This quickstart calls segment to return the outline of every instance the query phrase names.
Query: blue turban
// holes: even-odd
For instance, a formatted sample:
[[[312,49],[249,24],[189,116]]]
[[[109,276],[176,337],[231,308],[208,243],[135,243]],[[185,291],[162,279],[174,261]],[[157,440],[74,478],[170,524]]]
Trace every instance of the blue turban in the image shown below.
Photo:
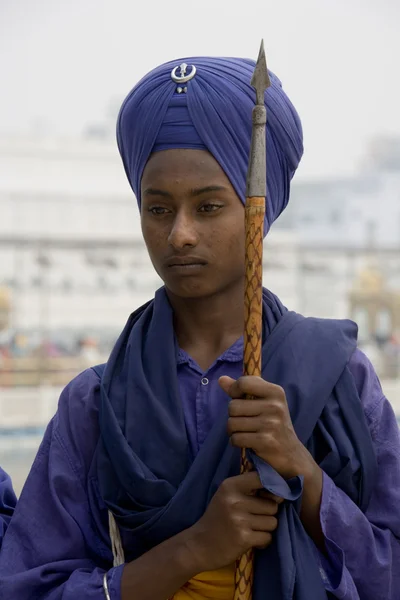
[[[252,129],[252,111],[255,101],[255,92],[250,83],[255,64],[253,60],[237,58],[193,57],[165,63],[148,73],[133,89],[122,104],[117,123],[117,142],[127,176],[140,207],[140,185],[145,166],[151,154],[160,150],[180,148],[207,149],[217,161],[228,177],[239,198],[245,204],[246,180]],[[284,91],[278,78],[270,72],[271,86],[264,95],[267,112],[266,142],[267,152],[267,192],[265,234],[287,205],[290,191],[290,182],[299,164],[303,151],[302,127],[298,114]],[[197,71],[191,80],[181,85],[172,80],[171,71],[183,63],[187,63],[187,74],[195,66]]]

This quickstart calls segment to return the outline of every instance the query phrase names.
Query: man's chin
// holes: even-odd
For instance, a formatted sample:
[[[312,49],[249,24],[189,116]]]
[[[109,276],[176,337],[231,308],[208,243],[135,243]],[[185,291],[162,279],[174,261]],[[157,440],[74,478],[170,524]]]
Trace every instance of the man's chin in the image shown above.
[[[206,298],[216,293],[218,291],[214,287],[208,283],[204,282],[196,282],[182,281],[178,283],[176,281],[172,282],[165,281],[165,286],[168,292],[170,292],[173,296],[184,299],[195,299]]]

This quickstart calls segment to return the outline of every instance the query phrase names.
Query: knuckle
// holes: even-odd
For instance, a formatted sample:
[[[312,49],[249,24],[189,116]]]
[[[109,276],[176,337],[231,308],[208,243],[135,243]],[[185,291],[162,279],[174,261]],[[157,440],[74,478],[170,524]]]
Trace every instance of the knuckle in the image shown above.
[[[241,393],[244,393],[248,388],[251,381],[251,379],[249,376],[243,375],[237,379],[237,383],[238,389]]]
[[[248,533],[248,529],[246,524],[246,520],[244,519],[242,515],[236,513],[233,517],[233,519],[234,525],[238,533],[242,538],[246,537]]]
[[[266,432],[262,432],[258,433],[255,437],[255,441],[257,446],[257,448],[264,447],[270,447],[273,440],[273,437],[269,431],[264,431]]]
[[[230,479],[229,478],[222,481],[222,482],[219,487],[219,492],[221,497],[223,498],[227,497],[231,494],[232,488],[232,483]]]
[[[280,416],[276,413],[275,412],[274,416],[269,419],[269,428],[271,432],[274,432],[281,428],[281,421]]]
[[[280,398],[278,398],[273,402],[274,413],[280,417],[286,415],[286,407],[285,405]]]
[[[277,448],[278,444],[275,433],[274,431],[269,431],[261,434],[260,433],[260,438],[259,442],[260,446],[266,447],[273,450]]]
[[[226,503],[229,510],[231,514],[239,522],[241,518],[239,512],[241,504],[241,500],[236,495],[232,494],[227,497],[227,501]]]
[[[249,535],[248,529],[243,521],[243,519],[238,516],[234,516],[236,517],[232,520],[232,526],[235,533],[237,539],[241,544],[245,544],[248,539]]]
[[[224,507],[225,511],[235,523],[239,523],[242,519],[241,514],[240,508],[241,508],[242,501],[241,497],[236,494],[236,493],[232,491],[224,495]]]
[[[248,395],[257,397],[260,396],[260,389],[262,386],[263,380],[261,378],[254,376],[243,376],[237,380],[238,384],[238,389],[239,393],[243,396]]]

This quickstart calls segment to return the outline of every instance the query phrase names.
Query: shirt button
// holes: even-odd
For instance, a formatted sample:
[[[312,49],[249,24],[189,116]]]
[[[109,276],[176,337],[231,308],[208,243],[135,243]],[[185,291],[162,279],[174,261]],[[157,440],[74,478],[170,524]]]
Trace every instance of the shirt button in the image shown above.
[[[202,386],[203,385],[208,385],[209,381],[208,379],[204,377],[204,378],[201,379]]]

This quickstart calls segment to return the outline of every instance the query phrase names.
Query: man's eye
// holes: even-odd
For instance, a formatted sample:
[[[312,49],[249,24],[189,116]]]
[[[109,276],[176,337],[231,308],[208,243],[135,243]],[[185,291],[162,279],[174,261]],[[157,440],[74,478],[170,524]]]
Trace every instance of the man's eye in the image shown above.
[[[168,212],[166,208],[160,207],[151,207],[147,210],[154,215],[162,215]]]
[[[222,204],[208,203],[203,205],[202,205],[199,210],[199,211],[204,212],[214,212],[222,208]]]

